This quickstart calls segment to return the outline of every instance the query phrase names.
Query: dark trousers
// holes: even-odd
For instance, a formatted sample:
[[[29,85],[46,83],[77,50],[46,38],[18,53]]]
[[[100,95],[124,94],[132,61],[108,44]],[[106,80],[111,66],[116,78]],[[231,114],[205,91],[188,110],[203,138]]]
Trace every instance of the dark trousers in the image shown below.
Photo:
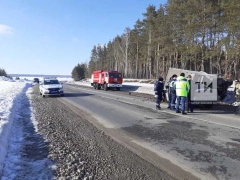
[[[156,106],[160,106],[160,104],[162,100],[162,96],[160,95],[158,95],[156,99]]]
[[[170,107],[172,110],[175,109],[176,96],[177,95],[173,92],[170,93],[171,98],[171,102]]]
[[[185,105],[187,97],[179,96],[177,96],[177,103],[176,108],[176,112],[180,111],[179,110],[180,102],[181,104],[181,111],[184,112],[185,110]]]
[[[171,103],[172,97],[170,91],[168,93],[169,100],[168,107],[171,108]]]
[[[189,112],[193,112],[194,107],[194,103],[193,105],[192,103],[189,99],[188,102],[186,104],[186,110],[191,111]]]

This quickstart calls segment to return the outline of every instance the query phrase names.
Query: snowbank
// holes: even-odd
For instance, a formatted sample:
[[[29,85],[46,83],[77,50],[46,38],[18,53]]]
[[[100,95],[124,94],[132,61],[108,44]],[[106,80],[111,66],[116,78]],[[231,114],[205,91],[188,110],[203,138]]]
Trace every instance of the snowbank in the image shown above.
[[[123,81],[125,83],[141,83],[150,84],[154,84],[156,80],[157,79],[128,79],[124,78]]]
[[[62,82],[74,82],[73,78],[65,78],[57,77],[58,80]]]
[[[37,131],[37,125],[38,123],[35,117],[35,114],[32,107],[31,102],[33,91],[33,89],[27,85],[21,92],[17,97],[19,106],[21,106],[21,111],[17,111],[19,119],[14,118],[10,133],[8,140],[8,144],[7,155],[4,161],[4,167],[2,173],[2,180],[17,179],[26,179],[30,180],[39,179],[52,179],[52,170],[55,166],[51,160],[47,158],[48,154],[46,145],[44,138]]]
[[[19,116],[21,109],[21,101],[20,103],[21,94],[23,90],[28,84],[23,82],[16,82],[0,81],[0,177],[1,177],[3,165],[7,152],[8,144],[8,140],[13,121],[15,119],[21,118]]]
[[[0,81],[8,81],[10,79],[4,76],[0,76]]]

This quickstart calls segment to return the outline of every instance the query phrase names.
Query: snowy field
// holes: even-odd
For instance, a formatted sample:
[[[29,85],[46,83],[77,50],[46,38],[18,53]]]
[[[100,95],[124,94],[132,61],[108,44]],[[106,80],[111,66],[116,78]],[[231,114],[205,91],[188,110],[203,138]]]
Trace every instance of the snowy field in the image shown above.
[[[51,173],[51,170],[45,170],[48,168],[42,168],[51,165],[50,159],[41,159],[32,161],[27,157],[25,157],[27,149],[32,148],[37,139],[39,142],[39,138],[33,125],[37,123],[34,120],[34,115],[31,109],[29,92],[31,94],[31,89],[32,83],[27,81],[23,81],[15,82],[10,81],[6,78],[1,77],[0,80],[0,179],[4,180],[17,179],[36,179],[36,177],[43,177],[43,179]],[[26,140],[28,139],[34,139],[34,143],[32,140]],[[26,137],[30,135],[32,137]]]
[[[14,82],[15,81],[19,81],[32,82],[35,77],[20,76],[19,75],[20,80],[15,80],[16,77],[13,77]],[[64,82],[74,82],[73,78],[68,78],[60,77],[56,77],[59,81]],[[37,77],[35,78],[39,78],[40,81],[43,81],[43,77]],[[0,79],[1,81],[1,77]]]

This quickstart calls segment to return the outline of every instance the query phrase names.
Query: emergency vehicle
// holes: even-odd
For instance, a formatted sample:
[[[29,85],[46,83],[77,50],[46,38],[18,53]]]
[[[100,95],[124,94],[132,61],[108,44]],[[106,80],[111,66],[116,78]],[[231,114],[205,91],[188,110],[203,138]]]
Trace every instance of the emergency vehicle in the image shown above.
[[[94,71],[91,76],[91,87],[92,85],[94,89],[104,89],[106,92],[109,89],[115,89],[119,91],[122,86],[122,81],[123,81],[121,72],[116,71],[112,71],[96,70],[98,71]]]

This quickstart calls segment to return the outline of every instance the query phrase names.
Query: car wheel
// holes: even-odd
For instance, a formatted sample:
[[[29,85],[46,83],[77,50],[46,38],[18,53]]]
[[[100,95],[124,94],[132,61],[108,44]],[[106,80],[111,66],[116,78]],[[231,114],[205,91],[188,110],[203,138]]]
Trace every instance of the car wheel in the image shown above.
[[[42,95],[43,98],[45,98],[45,95]]]
[[[65,96],[63,95],[65,94],[61,94],[61,97]]]
[[[208,104],[204,105],[206,109],[211,109],[213,106],[213,104]]]
[[[39,95],[42,95],[41,91],[40,93],[39,91]]]

